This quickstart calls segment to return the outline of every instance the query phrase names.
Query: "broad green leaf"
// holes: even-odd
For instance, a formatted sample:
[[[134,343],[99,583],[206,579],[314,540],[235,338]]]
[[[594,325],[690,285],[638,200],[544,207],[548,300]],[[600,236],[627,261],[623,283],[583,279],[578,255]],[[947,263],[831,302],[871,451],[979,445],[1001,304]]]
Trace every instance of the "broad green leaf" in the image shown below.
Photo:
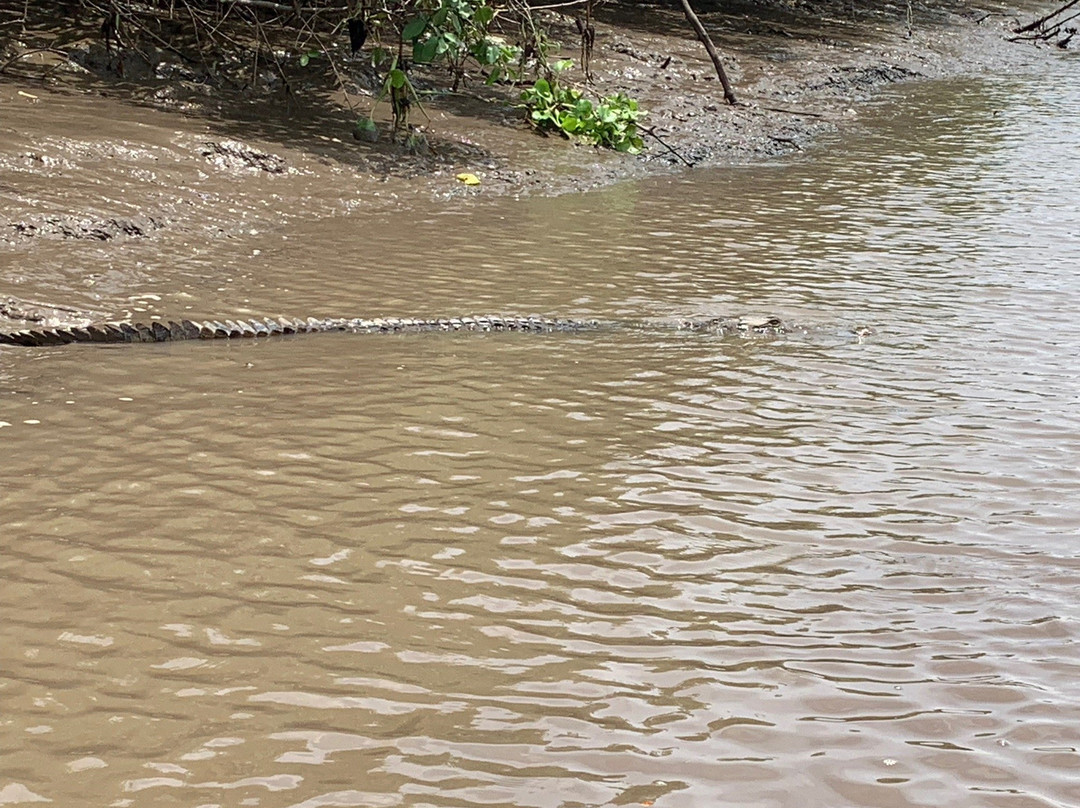
[[[391,86],[396,89],[400,89],[406,85],[407,78],[403,70],[395,68],[390,71],[388,76]]]
[[[421,16],[413,19],[406,25],[402,32],[402,36],[404,40],[414,40],[420,36],[427,27],[428,21],[426,17]]]
[[[418,42],[414,47],[414,60],[418,63],[429,63],[435,60],[437,55],[438,39],[433,37],[428,39],[423,42]]]

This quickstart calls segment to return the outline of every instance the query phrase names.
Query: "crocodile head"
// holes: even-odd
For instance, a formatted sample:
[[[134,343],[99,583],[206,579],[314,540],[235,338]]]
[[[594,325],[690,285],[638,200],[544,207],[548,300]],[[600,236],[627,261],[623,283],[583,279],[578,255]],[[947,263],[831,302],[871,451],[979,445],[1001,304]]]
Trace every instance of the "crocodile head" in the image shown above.
[[[680,327],[684,329],[730,335],[755,333],[764,334],[785,334],[789,329],[780,318],[769,316],[743,316],[736,318],[715,318],[703,320],[691,320],[680,322]]]

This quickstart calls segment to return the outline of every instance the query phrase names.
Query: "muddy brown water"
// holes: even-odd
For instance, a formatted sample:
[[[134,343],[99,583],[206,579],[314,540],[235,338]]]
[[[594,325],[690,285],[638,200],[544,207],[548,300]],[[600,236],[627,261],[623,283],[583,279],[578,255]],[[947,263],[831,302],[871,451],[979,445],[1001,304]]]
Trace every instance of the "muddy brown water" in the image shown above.
[[[15,219],[71,209],[98,220],[131,212],[172,221],[181,206],[197,206],[187,225],[115,242],[34,239],[8,245],[2,293],[114,314],[376,314],[510,311],[640,319],[768,311],[805,323],[809,331],[778,339],[723,339],[657,329],[545,335],[316,336],[260,342],[4,350],[0,355],[1,522],[0,571],[0,803],[120,806],[1030,806],[1080,805],[1080,504],[1080,207],[1077,195],[1078,62],[1070,60],[1015,81],[923,84],[886,100],[826,151],[782,163],[654,180],[558,199],[409,207],[365,201],[350,213],[348,178],[313,158],[289,156],[307,174],[199,178],[191,127],[147,111],[110,111],[144,121],[134,135],[88,101],[38,109],[33,126],[4,125],[6,203]],[[78,146],[98,137],[115,145],[81,152],[93,171],[77,172]],[[858,322],[877,332],[861,342],[843,331]],[[241,218],[250,232],[213,230]]]

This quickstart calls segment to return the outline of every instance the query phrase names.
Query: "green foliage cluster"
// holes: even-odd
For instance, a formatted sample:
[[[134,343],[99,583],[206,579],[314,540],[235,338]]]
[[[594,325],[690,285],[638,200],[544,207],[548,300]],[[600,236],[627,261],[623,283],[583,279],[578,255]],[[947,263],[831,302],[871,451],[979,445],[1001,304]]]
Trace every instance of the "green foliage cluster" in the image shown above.
[[[374,67],[387,66],[379,99],[390,98],[395,130],[407,126],[410,107],[419,104],[419,96],[409,76],[409,65],[445,65],[450,71],[455,92],[466,76],[470,62],[480,69],[489,85],[504,79],[519,80],[526,70],[525,46],[508,43],[492,31],[500,11],[485,0],[415,0],[407,4],[408,14],[384,12],[368,18],[380,43],[371,50]],[[637,155],[644,147],[636,122],[644,115],[636,101],[621,93],[592,102],[579,90],[557,78],[573,64],[566,59],[547,65],[547,54],[552,45],[545,32],[532,25],[528,25],[518,26],[523,35],[529,31],[528,51],[534,55],[533,68],[545,75],[524,91],[521,97],[530,123],[540,131],[553,131],[602,147]],[[358,137],[369,137],[376,127],[370,115],[357,121]],[[397,52],[383,44],[386,33],[397,34]]]
[[[470,58],[488,71],[487,83],[495,83],[503,76],[508,66],[520,56],[520,48],[508,45],[489,30],[496,17],[495,8],[482,2],[474,3],[464,0],[438,0],[437,3],[419,3],[416,9],[417,14],[406,23],[401,33],[402,40],[412,45],[412,57],[415,64],[430,64],[445,62],[453,73],[455,90],[465,74],[465,63]]]
[[[565,61],[552,66],[556,69],[549,78],[538,78],[533,85],[522,92],[521,97],[529,116],[530,123],[540,131],[560,133],[567,137],[576,137],[594,145],[634,154],[639,154],[644,144],[638,132],[637,122],[645,113],[640,110],[637,101],[621,93],[601,99],[598,103],[592,102],[579,90],[563,83],[557,77],[557,73],[569,66]]]
[[[390,99],[395,131],[408,127],[410,109],[419,103],[419,95],[410,76],[410,69],[416,65],[445,66],[452,76],[452,91],[457,91],[467,75],[470,64],[479,68],[489,85],[520,74],[523,62],[521,47],[509,44],[492,30],[500,11],[484,0],[409,0],[398,4],[369,7],[364,22],[376,42],[370,53],[372,66],[385,72],[378,100]],[[370,133],[376,126],[369,115],[357,122],[357,132]]]
[[[409,122],[412,109],[423,109],[420,101],[426,90],[417,75],[430,82],[442,68],[450,73],[449,87],[431,88],[426,92],[457,91],[474,75],[488,84],[536,80],[523,96],[529,120],[537,129],[557,132],[620,151],[636,153],[643,147],[636,122],[643,114],[633,100],[621,94],[594,101],[556,75],[571,66],[568,59],[550,64],[551,54],[559,48],[539,21],[529,0],[345,0],[306,0],[299,2],[259,0],[42,0],[39,16],[50,19],[56,14],[43,8],[73,3],[90,21],[106,16],[101,28],[106,50],[122,67],[124,53],[149,43],[181,57],[186,65],[203,65],[206,76],[250,76],[251,82],[281,87],[290,94],[298,84],[290,67],[300,68],[310,76],[331,74],[357,116],[354,134],[360,141],[379,139],[374,107],[362,116],[351,100],[356,77],[367,72],[347,68],[340,59],[346,41],[353,57],[362,54],[372,67],[376,96],[375,107],[388,99],[391,108],[395,139],[400,132],[404,143],[423,134]],[[585,22],[578,21],[586,77],[594,30],[589,23],[593,0],[587,0]],[[38,5],[23,4],[25,14]]]

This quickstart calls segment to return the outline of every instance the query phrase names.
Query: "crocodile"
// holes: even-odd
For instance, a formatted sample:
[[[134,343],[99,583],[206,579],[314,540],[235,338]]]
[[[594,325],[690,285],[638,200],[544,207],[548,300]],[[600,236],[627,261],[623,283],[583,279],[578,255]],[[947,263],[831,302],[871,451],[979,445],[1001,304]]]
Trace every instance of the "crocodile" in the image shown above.
[[[58,327],[0,331],[0,344],[32,347],[84,343],[95,344],[253,338],[320,332],[342,332],[372,334],[466,331],[559,332],[576,332],[618,327],[649,327],[647,323],[636,323],[523,316],[483,315],[426,319],[398,318],[325,318],[294,319],[285,317],[248,320],[192,320],[166,321],[155,319],[145,322],[117,321]],[[740,317],[685,320],[670,325],[676,329],[725,335],[782,334],[791,330],[787,324],[775,317]]]

